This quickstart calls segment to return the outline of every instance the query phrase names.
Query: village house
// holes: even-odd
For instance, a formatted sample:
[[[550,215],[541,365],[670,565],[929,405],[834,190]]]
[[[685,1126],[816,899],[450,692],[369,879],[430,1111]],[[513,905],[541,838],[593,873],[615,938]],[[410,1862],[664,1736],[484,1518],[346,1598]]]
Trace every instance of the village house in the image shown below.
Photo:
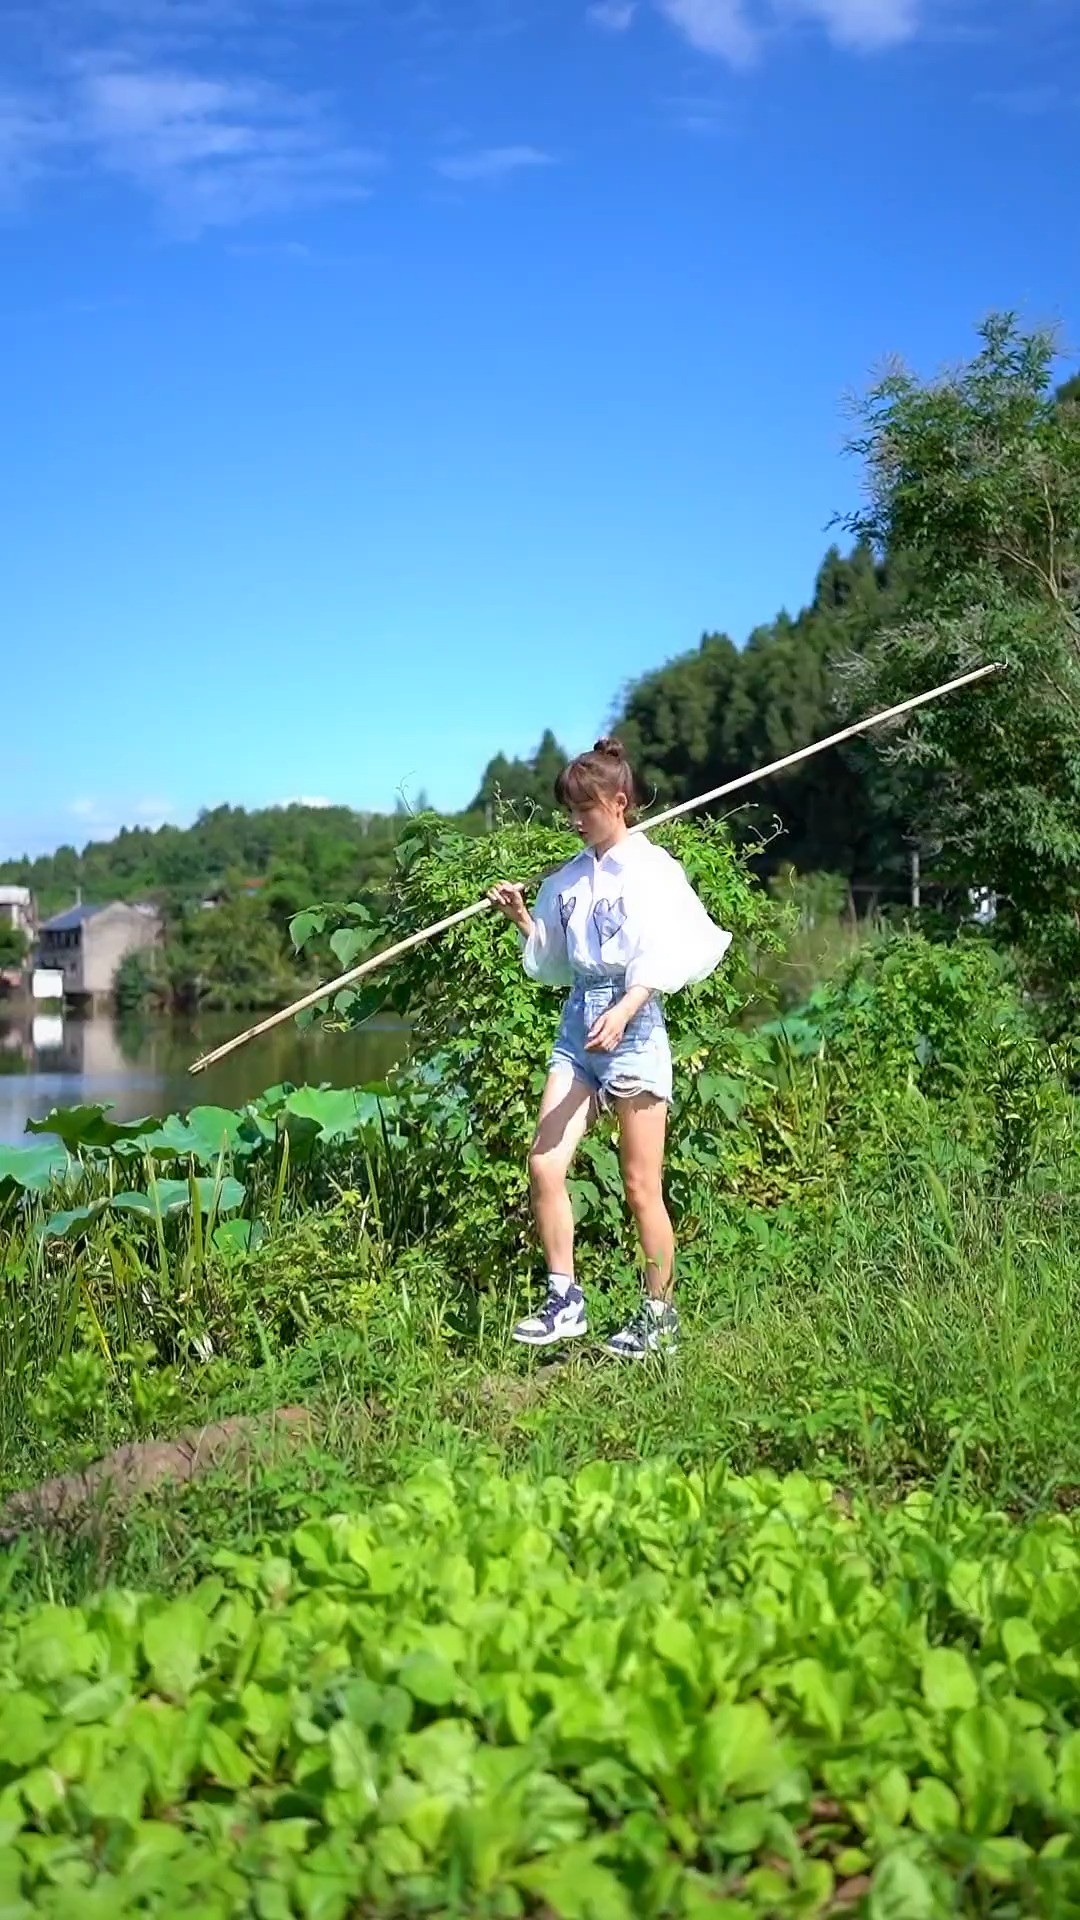
[[[161,937],[161,917],[153,907],[116,901],[107,905],[80,904],[52,917],[41,925],[35,959],[38,969],[61,976],[63,1000],[87,1002],[92,1006],[111,1001],[120,964],[130,952],[154,947]]]

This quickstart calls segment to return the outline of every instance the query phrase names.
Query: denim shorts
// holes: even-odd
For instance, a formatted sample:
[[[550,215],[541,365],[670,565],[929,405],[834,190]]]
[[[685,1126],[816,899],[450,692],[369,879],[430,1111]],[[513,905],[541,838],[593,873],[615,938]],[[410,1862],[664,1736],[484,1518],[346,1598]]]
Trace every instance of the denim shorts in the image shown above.
[[[617,1048],[612,1052],[586,1050],[586,1039],[593,1024],[625,995],[625,976],[578,976],[566,1004],[550,1062],[551,1071],[570,1068],[575,1076],[589,1086],[602,1107],[613,1099],[652,1095],[669,1103],[672,1098],[672,1065],[669,1041],[660,1002],[653,996],[630,1021]]]

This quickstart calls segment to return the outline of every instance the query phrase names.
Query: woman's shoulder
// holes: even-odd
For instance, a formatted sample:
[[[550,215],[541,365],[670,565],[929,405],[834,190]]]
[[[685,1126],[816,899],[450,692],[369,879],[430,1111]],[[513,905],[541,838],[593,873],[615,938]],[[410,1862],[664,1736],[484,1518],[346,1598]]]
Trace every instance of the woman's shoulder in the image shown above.
[[[641,832],[635,838],[640,849],[639,860],[643,868],[651,873],[664,877],[672,877],[685,874],[681,864],[676,858]]]
[[[568,885],[576,881],[585,872],[587,863],[584,852],[579,852],[573,856],[554,872],[548,875],[541,885],[541,892],[549,896],[555,896]]]

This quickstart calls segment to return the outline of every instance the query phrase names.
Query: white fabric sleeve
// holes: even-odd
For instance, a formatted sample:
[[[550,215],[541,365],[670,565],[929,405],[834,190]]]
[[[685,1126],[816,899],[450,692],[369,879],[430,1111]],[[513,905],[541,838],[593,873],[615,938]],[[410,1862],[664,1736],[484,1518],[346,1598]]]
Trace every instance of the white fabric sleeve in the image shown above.
[[[659,858],[642,877],[642,895],[635,903],[635,919],[642,928],[626,967],[626,987],[647,987],[655,993],[670,994],[706,979],[725,957],[733,936],[714,923],[691,885],[681,865],[658,848]]]
[[[542,884],[531,911],[533,930],[528,938],[522,937],[524,970],[530,978],[541,984],[562,986],[570,984],[573,976],[568,957],[566,933],[561,920],[557,887],[558,875]]]

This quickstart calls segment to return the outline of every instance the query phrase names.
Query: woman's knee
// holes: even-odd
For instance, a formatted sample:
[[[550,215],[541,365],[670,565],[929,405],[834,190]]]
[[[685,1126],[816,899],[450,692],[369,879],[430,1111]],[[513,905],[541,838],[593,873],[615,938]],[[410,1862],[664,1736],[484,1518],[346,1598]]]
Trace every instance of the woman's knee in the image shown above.
[[[627,1202],[632,1212],[639,1214],[663,1205],[662,1179],[656,1170],[637,1167],[631,1164],[624,1169],[624,1185]]]
[[[529,1155],[528,1168],[531,1187],[534,1193],[546,1194],[559,1191],[565,1184],[566,1172],[565,1157],[535,1145]]]

